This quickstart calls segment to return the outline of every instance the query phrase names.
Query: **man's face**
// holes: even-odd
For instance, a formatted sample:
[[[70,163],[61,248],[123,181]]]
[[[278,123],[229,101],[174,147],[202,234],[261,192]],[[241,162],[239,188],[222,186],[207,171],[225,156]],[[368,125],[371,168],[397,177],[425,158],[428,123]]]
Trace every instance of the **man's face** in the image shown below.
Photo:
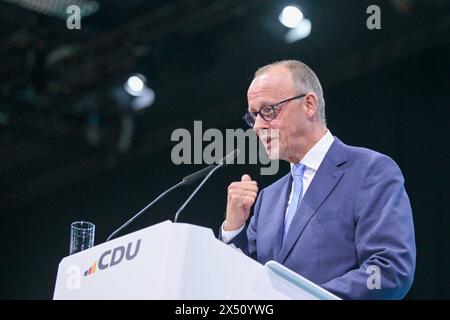
[[[303,99],[295,99],[284,104],[276,111],[277,117],[269,122],[264,120],[259,114],[255,122],[254,129],[262,142],[270,159],[281,159],[292,162],[301,145],[304,138],[305,130],[305,110],[303,106]],[[273,105],[279,102],[303,93],[295,89],[290,73],[285,67],[278,66],[270,69],[261,75],[257,76],[252,82],[247,92],[248,104],[248,110],[252,112],[257,112],[263,107],[269,105]]]

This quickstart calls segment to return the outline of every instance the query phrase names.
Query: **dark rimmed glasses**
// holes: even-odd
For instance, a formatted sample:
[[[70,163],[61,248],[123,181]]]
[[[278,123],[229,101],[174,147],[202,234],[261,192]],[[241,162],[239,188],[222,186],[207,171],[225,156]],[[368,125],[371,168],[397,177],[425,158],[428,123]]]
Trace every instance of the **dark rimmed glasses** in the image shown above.
[[[249,112],[251,111],[246,112],[243,118],[250,127],[253,128],[257,117],[259,114],[265,121],[269,122],[273,120],[277,117],[277,110],[282,107],[282,105],[292,100],[298,99],[303,97],[307,94],[302,94],[282,101],[272,105],[268,105],[264,106],[257,112]]]

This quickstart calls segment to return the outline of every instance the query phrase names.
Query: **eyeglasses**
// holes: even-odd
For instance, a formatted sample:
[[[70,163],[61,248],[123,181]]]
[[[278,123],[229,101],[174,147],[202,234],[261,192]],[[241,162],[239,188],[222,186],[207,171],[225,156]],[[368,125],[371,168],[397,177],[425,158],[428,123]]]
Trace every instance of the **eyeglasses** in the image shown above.
[[[307,94],[302,94],[282,101],[277,103],[273,105],[268,105],[264,106],[257,112],[249,112],[251,111],[246,112],[243,118],[250,127],[253,128],[257,117],[259,114],[265,121],[269,122],[273,120],[277,117],[277,110],[282,107],[282,105],[292,100],[298,99],[303,97]]]

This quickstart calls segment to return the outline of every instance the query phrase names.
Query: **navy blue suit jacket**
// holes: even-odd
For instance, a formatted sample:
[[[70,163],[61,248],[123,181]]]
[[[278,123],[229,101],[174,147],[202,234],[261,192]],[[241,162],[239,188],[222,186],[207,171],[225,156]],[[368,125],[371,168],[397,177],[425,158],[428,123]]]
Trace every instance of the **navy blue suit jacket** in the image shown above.
[[[290,173],[286,175],[260,192],[254,207],[253,214],[246,229],[234,238],[231,242],[257,261],[264,263],[270,260],[275,260],[326,289],[344,299],[396,299],[403,298],[411,287],[414,275],[416,254],[412,214],[401,171],[392,159],[374,151],[363,148],[347,146],[335,137],[334,141],[323,160],[303,198],[297,212],[294,217],[284,243],[282,241],[284,218],[292,181]],[[380,270],[379,290],[376,285],[376,268]]]

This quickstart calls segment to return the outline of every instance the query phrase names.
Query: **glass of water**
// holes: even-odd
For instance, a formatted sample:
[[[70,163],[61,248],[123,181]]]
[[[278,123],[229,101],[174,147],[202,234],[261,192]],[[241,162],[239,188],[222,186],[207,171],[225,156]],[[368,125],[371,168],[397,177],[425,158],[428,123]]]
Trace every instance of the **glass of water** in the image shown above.
[[[92,222],[84,221],[76,221],[71,224],[70,241],[70,255],[85,250],[94,246],[95,230],[95,226]]]

